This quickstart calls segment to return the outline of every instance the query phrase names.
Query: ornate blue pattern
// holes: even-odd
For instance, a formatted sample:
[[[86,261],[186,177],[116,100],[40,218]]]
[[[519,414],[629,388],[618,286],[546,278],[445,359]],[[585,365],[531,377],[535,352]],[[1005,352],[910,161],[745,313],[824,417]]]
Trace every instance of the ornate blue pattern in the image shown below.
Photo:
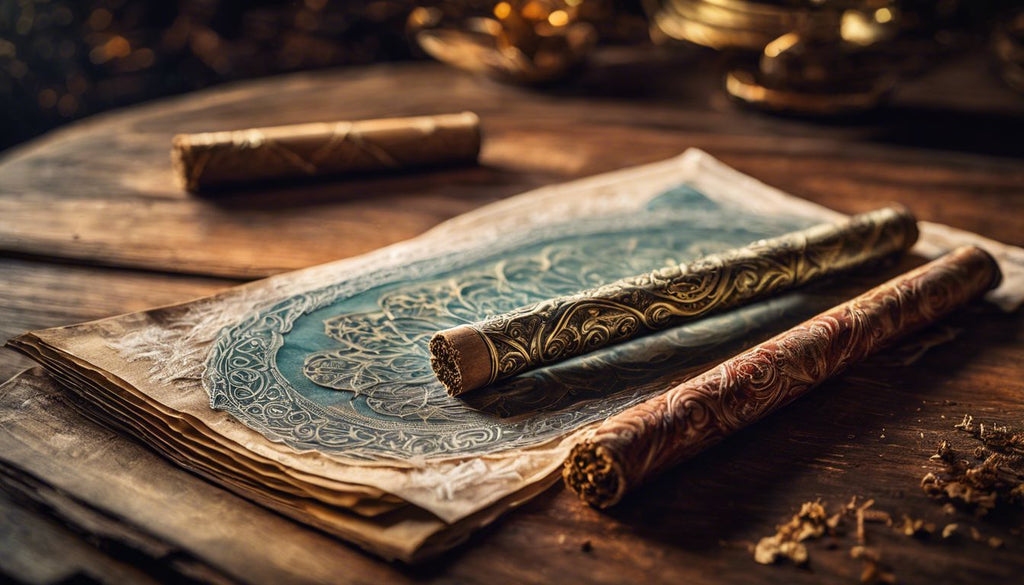
[[[613,414],[665,388],[689,371],[719,359],[781,327],[809,309],[792,294],[526,374],[461,398],[450,398],[430,370],[427,343],[433,332],[544,299],[807,226],[806,220],[742,216],[735,209],[723,209],[685,185],[667,192],[631,216],[587,220],[507,238],[508,245],[453,257],[440,257],[398,268],[390,267],[332,284],[311,293],[291,297],[223,331],[209,358],[205,381],[214,408],[223,409],[269,438],[302,450],[313,449],[363,460],[452,457],[536,445]]]

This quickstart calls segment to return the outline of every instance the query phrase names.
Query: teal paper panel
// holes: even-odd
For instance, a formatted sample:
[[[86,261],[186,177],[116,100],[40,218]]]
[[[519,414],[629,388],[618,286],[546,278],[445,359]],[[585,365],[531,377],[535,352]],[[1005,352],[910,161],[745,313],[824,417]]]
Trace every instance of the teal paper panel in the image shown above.
[[[459,398],[450,398],[431,373],[426,343],[434,332],[550,297],[569,293],[808,226],[806,219],[750,215],[718,204],[683,184],[651,200],[645,208],[625,217],[589,218],[510,237],[507,245],[389,268],[289,298],[223,331],[209,358],[205,381],[214,408],[223,409],[269,438],[302,450],[317,450],[366,460],[452,457],[536,445],[620,411],[669,386],[700,366],[717,361],[822,309],[806,295],[788,294],[526,374]]]

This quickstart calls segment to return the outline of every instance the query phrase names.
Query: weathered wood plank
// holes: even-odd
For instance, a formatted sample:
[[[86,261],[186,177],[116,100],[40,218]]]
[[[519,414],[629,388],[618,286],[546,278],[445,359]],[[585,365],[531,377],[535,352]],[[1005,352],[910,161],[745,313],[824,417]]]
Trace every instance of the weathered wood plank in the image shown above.
[[[30,373],[0,388],[0,402],[4,405],[2,419],[8,430],[1,438],[0,473],[6,489],[28,504],[49,510],[54,517],[128,558],[159,580],[223,583],[239,580],[267,582],[325,583],[344,568],[336,552],[354,557],[343,545],[239,499],[160,458],[156,454],[77,414],[69,404],[70,399],[42,373]],[[247,535],[277,536],[250,541]]]
[[[188,300],[213,293],[235,283],[219,279],[148,273],[0,257],[0,343],[27,330],[61,326]],[[5,380],[34,363],[6,348],[0,348],[0,379]]]
[[[999,215],[1006,202],[1018,213],[1024,203],[1024,170],[1015,159],[951,150],[956,140],[977,151],[1024,155],[1013,135],[1024,131],[1024,105],[994,80],[972,73],[985,91],[941,93],[932,88],[951,84],[940,75],[910,83],[889,113],[842,124],[818,125],[805,120],[766,117],[734,108],[721,99],[711,61],[658,57],[646,51],[602,58],[590,74],[550,94],[500,86],[433,64],[386,65],[367,69],[296,75],[239,84],[95,117],[56,132],[8,154],[0,163],[0,250],[156,270],[252,278],[362,253],[415,235],[448,218],[504,196],[552,182],[666,158],[693,146],[703,148],[746,172],[806,197],[851,210],[898,198],[917,206],[921,218],[955,223]],[[465,110],[481,113],[485,135],[481,167],[247,190],[215,200],[195,198],[174,186],[169,161],[170,137],[176,133],[332,119],[352,119]],[[955,196],[971,204],[968,217],[943,203]],[[933,128],[939,123],[951,126],[958,137],[947,141]],[[1014,224],[990,234],[1019,237],[1021,224]],[[976,108],[969,113],[954,108],[958,100]],[[960,77],[977,69],[959,65]],[[971,129],[992,137],[964,136]]]
[[[158,582],[147,577],[144,572],[109,557],[52,518],[32,511],[19,505],[0,492],[0,581],[12,581],[29,585],[49,585],[74,582],[119,583],[137,583],[141,585]]]

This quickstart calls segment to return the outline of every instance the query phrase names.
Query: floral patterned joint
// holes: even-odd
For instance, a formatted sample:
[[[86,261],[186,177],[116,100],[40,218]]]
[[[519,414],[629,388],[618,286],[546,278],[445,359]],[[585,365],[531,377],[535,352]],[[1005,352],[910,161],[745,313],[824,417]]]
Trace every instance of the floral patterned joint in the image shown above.
[[[683,460],[782,407],[851,364],[869,356],[893,340],[937,320],[998,284],[1000,273],[995,261],[984,250],[971,246],[958,249],[809,320],[725,362],[711,370],[660,395],[612,417],[600,425],[591,439],[576,446],[564,465],[563,476],[567,485],[589,504],[603,508],[617,503],[628,491]]]
[[[469,325],[463,325],[438,333],[430,346],[434,350],[431,361],[434,370],[451,395],[458,395],[532,369],[569,359],[592,351],[787,290],[909,249],[916,241],[918,234],[914,217],[903,207],[890,207],[859,215],[841,223],[820,225],[716,255],[707,256],[687,265],[680,265],[625,279],[572,295],[544,301]]]

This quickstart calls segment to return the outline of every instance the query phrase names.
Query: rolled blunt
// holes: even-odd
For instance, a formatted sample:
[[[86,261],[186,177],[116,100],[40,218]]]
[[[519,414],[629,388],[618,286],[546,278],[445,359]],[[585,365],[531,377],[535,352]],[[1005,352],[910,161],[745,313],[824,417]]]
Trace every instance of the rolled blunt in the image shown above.
[[[915,218],[905,208],[896,206],[857,215],[839,223],[819,225],[720,254],[706,256],[688,265],[679,265],[624,279],[593,289],[537,303],[477,323],[462,325],[436,333],[429,343],[433,371],[453,397],[519,373],[570,358],[777,293],[911,248],[918,236]]]
[[[194,192],[234,184],[265,180],[331,175],[349,172],[373,171],[469,162],[477,160],[481,141],[479,118],[472,111],[456,114],[292,125],[232,131],[176,135],[172,142],[172,161],[178,181],[187,189]]]
[[[999,283],[1001,272],[991,256],[975,246],[961,247],[930,263],[902,275],[730,359],[707,372],[604,421],[590,439],[574,447],[563,468],[564,483],[590,505],[602,508],[618,503],[626,493],[674,465],[787,404],[850,365],[878,351],[893,340],[936,321]]]

